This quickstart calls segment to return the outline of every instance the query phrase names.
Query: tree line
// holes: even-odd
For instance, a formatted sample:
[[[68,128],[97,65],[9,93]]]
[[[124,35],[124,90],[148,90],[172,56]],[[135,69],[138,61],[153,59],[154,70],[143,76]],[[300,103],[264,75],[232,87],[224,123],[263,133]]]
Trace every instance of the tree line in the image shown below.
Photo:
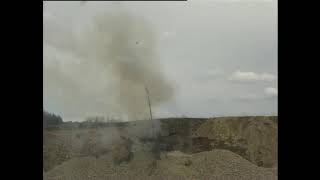
[[[61,117],[61,116],[53,114],[54,113],[50,113],[46,111],[43,111],[43,127],[45,127],[56,126],[63,123],[63,121]]]

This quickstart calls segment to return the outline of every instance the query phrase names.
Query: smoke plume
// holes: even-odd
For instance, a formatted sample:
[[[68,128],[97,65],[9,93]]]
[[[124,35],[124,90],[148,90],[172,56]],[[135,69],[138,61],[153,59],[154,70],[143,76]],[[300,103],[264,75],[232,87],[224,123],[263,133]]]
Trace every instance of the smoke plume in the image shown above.
[[[155,33],[151,25],[141,17],[135,17],[126,12],[120,11],[116,13],[104,13],[94,16],[91,22],[84,27],[78,34],[73,36],[71,39],[76,39],[75,43],[68,43],[72,46],[63,46],[64,48],[68,47],[77,57],[86,61],[73,66],[81,70],[81,72],[77,71],[80,79],[91,72],[103,74],[104,79],[97,76],[95,80],[91,73],[90,81],[94,81],[75,88],[64,88],[69,90],[68,101],[76,101],[79,99],[86,99],[77,103],[86,103],[87,110],[83,105],[72,103],[68,104],[75,106],[82,106],[82,110],[89,111],[90,108],[100,106],[96,108],[106,112],[110,111],[111,105],[113,113],[126,114],[129,119],[144,119],[149,117],[148,112],[148,106],[146,97],[145,86],[149,90],[152,106],[156,106],[169,100],[173,95],[173,89],[171,85],[167,80],[162,72],[160,64],[156,54],[156,44]],[[108,89],[108,92],[98,92],[99,84],[107,82],[112,82]],[[66,85],[66,78],[63,86],[72,86],[75,82]],[[97,99],[106,103],[96,104]],[[75,92],[76,88],[79,91],[88,93],[83,93]],[[90,101],[94,101],[92,107],[90,107]],[[48,70],[47,76],[52,77]],[[71,75],[71,71],[66,73]],[[96,71],[93,67],[97,67]],[[86,96],[84,97],[76,97],[78,96]],[[103,105],[108,103],[108,106]]]

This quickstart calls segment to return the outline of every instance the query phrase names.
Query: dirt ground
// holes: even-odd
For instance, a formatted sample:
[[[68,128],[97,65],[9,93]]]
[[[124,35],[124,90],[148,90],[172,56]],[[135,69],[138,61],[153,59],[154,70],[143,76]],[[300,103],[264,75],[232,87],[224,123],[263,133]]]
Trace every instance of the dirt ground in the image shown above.
[[[154,162],[150,153],[146,152],[136,152],[133,159],[129,162],[124,162],[119,165],[115,165],[112,160],[112,157],[105,155],[99,158],[89,157],[85,157],[75,158],[65,162],[44,174],[44,179],[68,179],[72,180],[97,179],[150,179],[209,179],[220,179],[267,180],[272,180],[277,179],[276,169],[272,168],[265,168],[259,167],[244,159],[240,156],[227,150],[214,150],[212,151],[204,152],[188,155],[180,152],[176,152],[163,154],[161,160]]]
[[[130,123],[121,128],[110,127],[100,128],[68,129],[44,130],[43,156],[44,160],[44,179],[152,179],[272,179],[277,179],[277,117],[225,117],[224,118],[202,119],[164,119],[160,121],[158,131],[159,137],[150,137],[150,123],[146,121]],[[155,160],[153,152],[155,141],[161,157]]]

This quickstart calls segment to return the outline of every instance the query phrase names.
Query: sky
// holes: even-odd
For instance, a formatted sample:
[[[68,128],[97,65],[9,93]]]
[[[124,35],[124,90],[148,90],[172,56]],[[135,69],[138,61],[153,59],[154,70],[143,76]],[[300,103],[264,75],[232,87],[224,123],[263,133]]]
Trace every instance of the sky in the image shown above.
[[[106,68],[97,62],[94,56],[84,55],[91,45],[87,39],[87,30],[95,27],[92,23],[94,18],[102,14],[111,16],[120,12],[125,12],[139,21],[144,21],[152,27],[152,58],[157,67],[152,69],[161,72],[161,78],[165,80],[173,90],[174,95],[153,106],[152,110],[155,117],[206,117],[252,115],[277,115],[278,100],[277,17],[277,1],[268,0],[227,0],[223,1],[215,0],[192,0],[187,2],[102,2],[44,2],[43,22],[44,38],[43,42],[44,58],[44,109],[62,116],[64,120],[80,121],[89,116],[99,115],[125,118],[117,99],[115,86],[117,77],[109,72],[111,68]],[[141,25],[140,29],[142,33],[133,30],[130,36],[143,45],[147,33]],[[143,52],[137,48],[138,54]]]

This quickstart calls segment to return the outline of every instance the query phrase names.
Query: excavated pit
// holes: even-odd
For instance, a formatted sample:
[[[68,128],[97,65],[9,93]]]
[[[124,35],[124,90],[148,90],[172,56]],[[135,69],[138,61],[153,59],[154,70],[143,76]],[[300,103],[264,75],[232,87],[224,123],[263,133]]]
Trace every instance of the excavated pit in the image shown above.
[[[150,137],[147,132],[141,133],[150,121],[137,121],[114,126],[98,128],[74,128],[70,129],[66,128],[62,128],[54,130],[44,130],[44,146],[43,150],[44,156],[44,172],[48,171],[60,164],[73,158],[80,157],[92,157],[99,158],[105,155],[111,155],[115,164],[128,163],[134,158],[136,152],[152,152],[154,160],[161,160],[161,154],[175,151],[179,151],[186,154],[192,154],[209,151],[216,149],[221,149],[228,150],[239,155],[245,159],[260,167],[272,168],[277,166],[277,117],[260,117],[228,117],[208,119],[183,118],[160,119],[160,128],[156,136]]]

